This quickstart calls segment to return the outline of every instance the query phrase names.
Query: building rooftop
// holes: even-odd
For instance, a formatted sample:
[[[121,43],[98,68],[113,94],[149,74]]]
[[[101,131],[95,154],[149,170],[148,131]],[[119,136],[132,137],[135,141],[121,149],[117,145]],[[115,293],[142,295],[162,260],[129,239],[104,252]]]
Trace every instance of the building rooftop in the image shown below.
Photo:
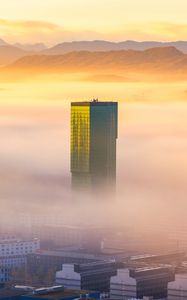
[[[170,252],[158,254],[145,254],[141,255],[131,256],[131,261],[146,260],[151,260],[149,261],[156,259],[162,259],[167,258],[169,259],[184,258],[185,254],[186,253],[179,251],[181,252]]]
[[[158,266],[153,267],[149,266],[140,268],[130,268],[130,276],[134,277],[132,278],[136,278],[145,277],[150,278],[151,275],[164,277],[166,276],[170,276],[172,279],[173,281],[174,277],[174,271],[172,267],[167,265],[165,266]]]
[[[112,101],[99,101],[98,99],[94,99],[90,101],[75,102],[71,102],[71,106],[109,106],[113,105],[116,106],[118,102]]]
[[[153,271],[158,270],[163,270],[171,268],[170,266],[154,266],[156,267],[151,266],[147,266],[147,267],[136,268],[134,269],[136,273],[141,272]]]
[[[97,225],[93,225],[86,222],[87,223],[71,225],[69,224],[44,224],[44,226],[40,224],[34,224],[34,227],[42,227],[49,229],[49,228],[54,229],[62,229],[79,230],[85,231],[92,230],[100,230],[98,231],[107,230],[112,230],[112,228],[110,227],[101,226],[96,224]],[[80,102],[76,102],[74,103],[78,103]],[[81,101],[80,103],[82,103]]]
[[[17,237],[4,237],[0,236],[0,244],[8,244],[21,243],[34,242],[38,242],[39,240],[38,238],[24,239]]]
[[[84,251],[68,251],[68,249],[66,250],[39,250],[41,249],[37,250],[33,253],[28,255],[30,255],[30,256],[34,255],[43,256],[49,256],[62,257],[64,256],[69,257],[82,258],[89,259],[97,261],[102,261],[106,259],[110,258],[110,255],[103,253],[91,253]]]

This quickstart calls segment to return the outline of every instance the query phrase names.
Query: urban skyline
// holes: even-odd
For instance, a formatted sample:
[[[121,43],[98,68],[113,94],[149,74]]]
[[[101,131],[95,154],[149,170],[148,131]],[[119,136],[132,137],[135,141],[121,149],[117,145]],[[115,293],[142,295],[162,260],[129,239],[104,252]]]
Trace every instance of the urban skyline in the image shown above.
[[[1,0],[0,33],[0,234],[0,300],[187,300],[187,183],[187,41],[186,0],[31,0]]]

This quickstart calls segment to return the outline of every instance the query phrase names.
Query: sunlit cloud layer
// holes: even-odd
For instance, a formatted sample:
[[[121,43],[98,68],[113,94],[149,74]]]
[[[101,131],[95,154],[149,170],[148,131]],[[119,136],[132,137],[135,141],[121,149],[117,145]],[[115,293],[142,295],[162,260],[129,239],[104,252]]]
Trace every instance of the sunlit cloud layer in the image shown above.
[[[187,25],[186,20],[187,0],[125,0],[67,0],[48,0],[42,1],[34,0],[30,1],[20,0],[0,0],[1,7],[0,36],[12,41],[43,41],[51,43],[66,40],[79,39],[96,39],[101,38],[117,40],[134,39],[140,40],[155,39],[163,40],[180,39],[186,39],[186,29]]]
[[[44,42],[50,45],[64,41],[81,40],[106,39],[107,40],[120,41],[128,39],[140,40],[158,40],[162,41],[179,40],[186,40],[187,23],[156,22],[152,22],[148,23],[144,22],[128,22],[119,28],[108,29],[97,31],[91,30],[85,30],[85,28],[79,29],[69,29],[62,26],[56,23],[38,20],[16,20],[0,19],[0,27],[1,37],[11,43],[20,42],[30,43],[31,42]]]
[[[74,30],[75,31],[68,30],[57,24],[51,22],[31,20],[27,21],[15,20],[14,21],[10,20],[0,19],[0,25],[1,37],[10,42],[24,42],[28,43],[33,42],[39,42],[54,43],[62,41],[78,39],[89,39],[102,38],[101,34],[93,31],[85,30],[80,31]]]
[[[153,21],[155,22],[130,22],[121,26],[119,30],[106,31],[103,35],[106,35],[107,38],[115,41],[130,40],[147,41],[145,40],[154,41],[152,40],[162,41],[186,40],[187,23],[182,23],[162,22],[164,21],[159,22]]]

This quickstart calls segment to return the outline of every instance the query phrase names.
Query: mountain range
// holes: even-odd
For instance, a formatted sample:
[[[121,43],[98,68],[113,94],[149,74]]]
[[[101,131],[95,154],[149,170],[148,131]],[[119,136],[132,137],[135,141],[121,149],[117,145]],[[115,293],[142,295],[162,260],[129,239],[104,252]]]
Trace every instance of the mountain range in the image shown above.
[[[49,70],[47,71],[53,70],[63,72],[93,72],[97,71],[102,72],[118,72],[122,71],[143,72],[152,72],[156,73],[162,71],[173,73],[174,72],[186,72],[187,68],[187,55],[178,50],[174,47],[159,48],[154,48],[142,51],[129,50],[111,51],[104,52],[104,51],[97,52],[83,51],[72,52],[61,55],[34,55],[22,57],[12,64],[7,67],[9,68],[14,69],[18,69]]]
[[[174,47],[181,51],[185,53],[187,53],[187,41],[165,42],[148,41],[144,42],[130,41],[130,40],[122,42],[113,42],[100,40],[96,40],[94,41],[80,41],[66,42],[59,44],[58,44],[53,47],[46,49],[42,52],[43,54],[52,55],[57,55],[75,51],[93,51],[91,52],[100,51],[108,51],[129,50],[144,50],[152,48],[161,47]]]
[[[5,65],[11,63],[20,58],[24,56],[35,54],[37,52],[45,50],[47,48],[43,43],[29,44],[23,44],[19,43],[13,44],[14,45],[8,43],[2,39],[0,39],[0,65]]]
[[[21,49],[14,46],[4,45],[0,45],[0,65],[6,65],[15,61],[20,58],[33,53],[26,51],[25,51]]]
[[[10,45],[2,39],[0,39],[0,46],[3,46]]]
[[[122,42],[113,42],[101,40],[89,41],[79,41],[65,42],[61,43],[49,48],[45,44],[41,43],[29,44],[20,44],[22,43],[10,44],[2,39],[0,39],[0,65],[4,65],[9,64],[22,57],[25,56],[37,54],[44,55],[60,55],[65,54],[71,52],[83,51],[98,52],[116,51],[127,50],[134,50],[143,51],[148,49],[166,47],[174,47],[180,51],[187,54],[187,41],[165,42],[148,41],[144,42],[130,41],[130,40]]]
[[[17,46],[8,44],[4,41],[0,39],[0,57],[1,73],[4,74],[19,70],[21,74],[30,74],[30,71],[40,74],[44,72],[69,73],[82,73],[89,74],[90,79],[99,81],[103,78],[106,80],[130,80],[136,77],[139,81],[142,76],[148,75],[165,79],[169,77],[181,79],[187,78],[187,52],[179,50],[179,46],[187,49],[187,42],[173,42],[178,47],[168,46],[163,42],[161,48],[159,42],[140,42],[129,41],[117,43],[101,41],[94,41],[63,43],[47,49],[43,44],[26,45],[16,44]],[[131,48],[142,48],[140,49],[123,49],[124,47]],[[151,48],[148,47],[153,44],[158,46]],[[149,49],[141,49],[146,47]],[[117,48],[122,47],[122,49]]]

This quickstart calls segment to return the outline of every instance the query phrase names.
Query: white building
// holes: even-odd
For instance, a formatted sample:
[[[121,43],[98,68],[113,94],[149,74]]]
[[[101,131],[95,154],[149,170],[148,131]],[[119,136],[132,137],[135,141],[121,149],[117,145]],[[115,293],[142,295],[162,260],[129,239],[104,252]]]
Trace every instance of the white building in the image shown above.
[[[176,274],[175,277],[175,281],[168,284],[168,300],[181,300],[179,299],[187,300],[187,273],[183,274]]]
[[[98,291],[106,293],[109,293],[110,287],[110,278],[117,274],[116,269],[116,264],[114,260],[109,260],[107,261],[101,261],[89,263],[79,264],[63,264],[61,271],[56,272],[56,284],[65,286],[66,288],[78,290],[85,290]]]
[[[56,282],[57,284],[61,284],[65,286],[65,287],[70,289],[81,290],[81,275],[77,272],[75,270],[74,264],[63,264],[62,269],[62,270],[56,272]]]
[[[137,292],[136,287],[136,281],[134,278],[130,277],[130,273],[128,269],[119,269],[116,276],[111,277],[110,284],[110,298],[113,299],[127,300],[132,299],[136,299]]]
[[[28,240],[28,241],[17,238],[13,236],[0,236],[0,256],[1,258],[6,257],[19,256],[23,255],[23,256],[34,252],[40,248],[40,242],[38,239]]]
[[[167,287],[169,282],[174,280],[174,272],[171,267],[167,266],[156,266],[154,267],[147,267],[127,269],[118,269],[116,276],[111,277],[110,284],[110,299],[120,300],[139,299],[143,299],[143,297],[148,297],[150,300],[152,296],[154,300],[155,299],[167,299]]]
[[[27,259],[27,254],[29,254],[33,253],[37,250],[40,249],[40,242],[38,239],[28,240],[28,241],[12,236],[0,236],[0,284],[9,280],[9,274],[11,270],[17,267],[19,267],[25,264]]]

